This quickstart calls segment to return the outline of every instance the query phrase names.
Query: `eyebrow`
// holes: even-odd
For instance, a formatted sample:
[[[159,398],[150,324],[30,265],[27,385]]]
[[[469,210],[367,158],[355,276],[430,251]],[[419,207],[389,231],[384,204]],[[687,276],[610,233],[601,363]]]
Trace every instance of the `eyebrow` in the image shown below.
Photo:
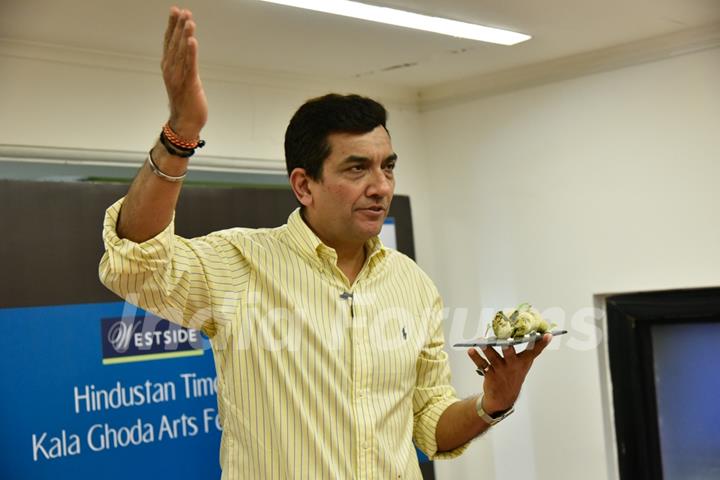
[[[371,162],[371,159],[367,157],[354,155],[350,155],[343,160],[341,164],[363,163],[367,163]],[[392,161],[396,161],[398,158],[398,154],[394,153],[389,156],[382,162],[383,164]]]

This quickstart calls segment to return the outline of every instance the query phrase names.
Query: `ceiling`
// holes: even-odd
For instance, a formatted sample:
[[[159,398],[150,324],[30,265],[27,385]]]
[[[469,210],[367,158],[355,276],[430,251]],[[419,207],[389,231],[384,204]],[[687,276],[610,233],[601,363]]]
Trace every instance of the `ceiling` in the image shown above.
[[[374,0],[370,3],[508,29],[532,35],[532,40],[513,46],[499,46],[372,23],[250,0],[187,0],[182,6],[192,9],[198,28],[202,64],[341,79],[364,79],[389,85],[419,89],[593,52],[670,34],[720,24],[720,0]],[[155,58],[159,58],[162,36],[170,3],[152,0],[99,1],[94,0],[0,0],[0,39],[45,44]]]

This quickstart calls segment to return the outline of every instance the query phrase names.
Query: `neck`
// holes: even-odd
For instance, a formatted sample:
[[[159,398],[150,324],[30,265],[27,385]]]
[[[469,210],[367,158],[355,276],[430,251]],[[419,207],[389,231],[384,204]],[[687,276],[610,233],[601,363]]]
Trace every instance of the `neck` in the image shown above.
[[[301,216],[306,224],[318,237],[325,245],[334,249],[337,255],[337,265],[346,276],[350,282],[352,284],[362,268],[364,264],[366,257],[365,241],[359,242],[344,242],[333,237],[315,226],[308,218],[305,212],[301,209]]]
[[[364,246],[353,253],[349,252],[344,255],[341,254],[340,250],[335,249],[338,255],[337,265],[347,278],[350,284],[352,285],[360,272],[365,262],[366,255]]]

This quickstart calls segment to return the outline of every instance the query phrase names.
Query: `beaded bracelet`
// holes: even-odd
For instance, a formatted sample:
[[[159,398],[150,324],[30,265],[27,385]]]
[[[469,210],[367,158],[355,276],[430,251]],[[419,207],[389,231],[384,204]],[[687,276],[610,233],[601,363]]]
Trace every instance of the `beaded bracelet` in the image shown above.
[[[180,137],[170,128],[169,123],[166,123],[163,127],[163,133],[169,142],[174,146],[180,149],[189,150],[193,150],[197,148],[201,148],[205,145],[205,141],[200,139],[199,140],[191,141],[186,140]]]
[[[152,148],[148,153],[148,158],[147,156],[148,163],[153,173],[160,178],[167,181],[175,183],[183,181],[187,175],[187,169],[183,174],[179,176],[172,176],[165,173],[160,170],[160,169],[155,163],[152,157]]]

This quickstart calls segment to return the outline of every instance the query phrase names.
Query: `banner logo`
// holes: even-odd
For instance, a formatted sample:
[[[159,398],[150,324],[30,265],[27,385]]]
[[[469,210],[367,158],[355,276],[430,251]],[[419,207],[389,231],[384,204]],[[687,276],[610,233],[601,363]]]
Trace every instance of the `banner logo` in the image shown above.
[[[101,318],[102,363],[105,365],[191,356],[200,356],[204,354],[204,345],[202,333],[195,329],[185,328],[149,313],[137,310],[133,316],[128,315],[121,317]]]

